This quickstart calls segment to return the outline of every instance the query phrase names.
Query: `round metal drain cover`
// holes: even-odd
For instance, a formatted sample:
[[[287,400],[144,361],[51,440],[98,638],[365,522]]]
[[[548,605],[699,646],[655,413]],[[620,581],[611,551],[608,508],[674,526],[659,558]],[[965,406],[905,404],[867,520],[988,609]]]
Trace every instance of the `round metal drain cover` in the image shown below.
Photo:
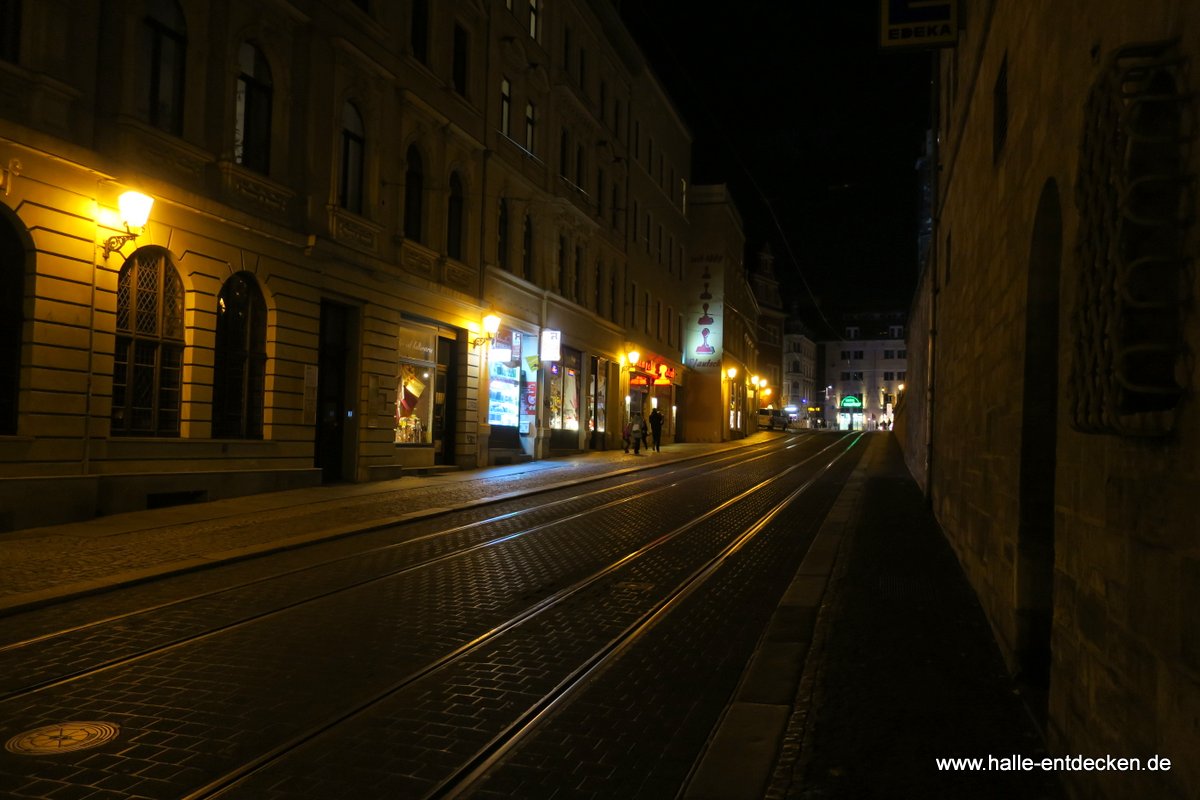
[[[44,726],[20,734],[10,739],[5,748],[12,753],[27,755],[48,755],[74,751],[95,747],[115,739],[119,733],[119,726],[111,723],[87,721],[74,721]]]

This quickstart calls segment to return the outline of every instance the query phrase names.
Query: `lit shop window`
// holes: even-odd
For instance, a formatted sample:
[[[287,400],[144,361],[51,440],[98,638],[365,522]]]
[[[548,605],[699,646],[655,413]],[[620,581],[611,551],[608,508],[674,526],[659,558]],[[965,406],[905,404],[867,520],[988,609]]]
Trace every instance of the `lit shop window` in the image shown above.
[[[516,428],[522,434],[530,434],[536,416],[537,380],[538,361],[536,336],[502,328],[497,334],[489,355],[488,422],[493,426]]]
[[[562,361],[549,364],[549,387],[550,425],[552,429],[577,431],[580,427],[580,380],[581,352],[567,347],[562,347]]]
[[[398,364],[394,414],[394,444],[414,445],[431,444],[431,427],[434,392],[434,383],[437,372],[436,359],[437,334],[434,330],[413,326],[401,325],[398,342]]]

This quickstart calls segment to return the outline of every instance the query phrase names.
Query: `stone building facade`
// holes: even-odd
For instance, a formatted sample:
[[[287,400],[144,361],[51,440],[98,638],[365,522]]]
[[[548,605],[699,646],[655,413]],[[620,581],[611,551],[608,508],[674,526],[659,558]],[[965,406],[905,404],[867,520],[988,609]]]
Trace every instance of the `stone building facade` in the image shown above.
[[[690,136],[609,2],[258,0],[237,3],[194,0],[38,3],[5,2],[0,60],[0,267],[5,313],[0,359],[0,530],[155,506],[333,481],[392,478],[407,470],[460,467],[616,444],[632,371],[622,366],[634,347],[652,355],[642,371],[673,396],[684,383],[678,310],[668,307],[684,274]],[[131,189],[155,200],[146,225],[126,228],[117,199]],[[631,260],[654,310],[651,331],[632,295]],[[649,250],[635,235],[634,202],[653,213]],[[560,349],[553,359],[542,346],[548,332]],[[495,334],[483,330],[485,315],[500,318]]]
[[[1195,177],[1200,173],[1195,66],[1200,58],[1200,6],[1174,1],[1085,3],[1073,0],[1054,4],[964,4],[957,46],[937,57],[937,182],[931,252],[913,308],[909,352],[914,354],[901,434],[909,461],[983,605],[999,643],[1057,753],[1171,758],[1169,772],[1065,772],[1074,797],[1200,797],[1200,766],[1189,756],[1200,748],[1200,568],[1198,549],[1200,429],[1196,393],[1200,331],[1192,300],[1200,291],[1194,266],[1200,243],[1195,217]]]

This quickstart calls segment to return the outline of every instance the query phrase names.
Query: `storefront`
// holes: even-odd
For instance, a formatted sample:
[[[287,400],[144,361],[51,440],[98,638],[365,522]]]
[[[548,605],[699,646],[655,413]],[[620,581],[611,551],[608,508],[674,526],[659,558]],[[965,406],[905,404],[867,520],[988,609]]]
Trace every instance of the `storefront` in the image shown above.
[[[580,448],[581,412],[583,394],[582,351],[563,345],[560,349],[560,359],[546,364],[546,406],[551,450],[575,450]]]
[[[456,416],[454,383],[456,372],[456,338],[454,332],[441,330],[437,327],[406,321],[400,325],[397,352],[398,358],[393,423],[394,445],[403,448],[428,448],[432,450],[434,464],[454,464],[454,428]]]
[[[599,356],[591,356],[588,383],[587,403],[588,407],[588,448],[593,449],[606,449],[607,411],[607,395],[609,383],[609,372],[612,362]]]
[[[629,388],[626,418],[637,412],[648,419],[651,412],[657,408],[664,417],[662,437],[664,442],[674,441],[678,416],[678,387],[675,382],[679,373],[675,367],[656,357],[646,357],[629,367]]]
[[[490,345],[487,405],[487,420],[490,427],[489,448],[493,450],[521,450],[533,456],[533,444],[536,433],[538,356],[538,340],[537,335],[501,328]]]
[[[837,426],[839,430],[862,430],[864,425],[863,401],[859,395],[846,395],[841,400],[838,407]]]

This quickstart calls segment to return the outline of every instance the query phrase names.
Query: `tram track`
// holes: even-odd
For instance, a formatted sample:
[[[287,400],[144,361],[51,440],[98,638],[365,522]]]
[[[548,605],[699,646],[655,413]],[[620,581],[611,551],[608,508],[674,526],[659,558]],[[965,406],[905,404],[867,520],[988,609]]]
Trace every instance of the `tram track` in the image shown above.
[[[78,647],[78,642],[89,641],[85,655],[59,658],[72,666],[66,671],[52,667],[32,670],[34,677],[19,685],[0,689],[0,702],[10,701],[77,681],[271,619],[304,606],[456,559],[656,494],[686,481],[698,479],[779,453],[777,444],[756,448],[748,460],[745,451],[722,455],[682,469],[672,482],[666,483],[652,474],[535,506],[443,528],[408,539],[352,553],[325,562],[289,570],[95,621],[0,646],[0,667],[7,661],[22,660],[29,675],[28,664],[37,660],[20,651],[40,647],[44,663],[53,664],[56,644]],[[254,589],[265,584],[302,576],[330,567],[388,553],[467,531],[485,530],[498,523],[584,499],[623,491],[657,481],[658,485],[618,497],[513,532],[497,535],[429,557],[294,599],[258,613],[247,614],[219,625],[201,625],[201,630],[171,637],[117,656],[106,655],[109,650],[92,646],[99,631],[125,626],[137,627],[138,622],[202,601]],[[10,668],[0,668],[0,682],[13,680],[20,673]],[[609,476],[599,476],[587,483],[613,479]],[[152,637],[152,631],[141,631],[143,637]]]
[[[423,798],[459,798],[473,785],[594,676],[608,666],[710,578],[785,509],[807,491],[856,445],[862,435],[843,437],[827,447],[738,493],[696,518],[669,531],[581,579],[557,591],[439,659],[389,685],[357,705],[303,731],[252,760],[229,771],[185,796],[185,800],[238,797],[259,797],[260,787],[247,784],[321,744],[345,725],[378,710],[380,706],[419,683],[433,678],[546,614],[573,601],[651,553],[704,526],[713,519],[782,480],[811,461],[839,446],[844,448],[747,525],[715,553],[694,568],[633,620],[591,653],[550,689],[451,771],[420,793]]]

